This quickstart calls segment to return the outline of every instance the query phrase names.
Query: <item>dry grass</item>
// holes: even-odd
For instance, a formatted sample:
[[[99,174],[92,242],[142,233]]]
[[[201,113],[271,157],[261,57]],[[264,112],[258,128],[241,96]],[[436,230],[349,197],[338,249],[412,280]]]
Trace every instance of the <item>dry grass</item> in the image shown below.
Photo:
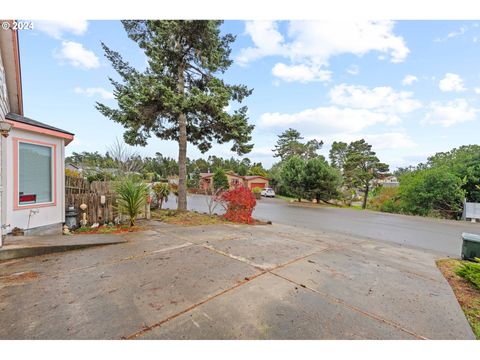
[[[79,228],[72,232],[76,235],[89,234],[118,234],[135,231],[139,231],[144,228],[138,226],[130,227],[127,225],[118,225],[116,226],[100,226],[96,228],[84,227]]]
[[[460,267],[463,261],[452,259],[443,259],[437,261],[437,265],[440,270],[449,283],[453,290],[455,295],[471,326],[473,331],[478,339],[480,339],[480,290],[468,281],[456,274],[455,270]]]
[[[174,210],[160,209],[162,210],[155,210],[151,212],[152,219],[159,220],[166,223],[171,224],[186,226],[195,226],[204,225],[223,224],[228,222],[221,216],[217,215],[200,214],[202,213],[188,211],[184,211],[182,212]]]
[[[216,225],[217,224],[239,224],[227,220],[221,215],[210,215],[193,211],[185,211],[181,212],[176,210],[164,209],[159,210],[152,210],[151,215],[152,219],[158,220],[170,224],[185,226]],[[251,225],[266,225],[271,223],[254,219],[253,224],[245,224],[246,226]]]

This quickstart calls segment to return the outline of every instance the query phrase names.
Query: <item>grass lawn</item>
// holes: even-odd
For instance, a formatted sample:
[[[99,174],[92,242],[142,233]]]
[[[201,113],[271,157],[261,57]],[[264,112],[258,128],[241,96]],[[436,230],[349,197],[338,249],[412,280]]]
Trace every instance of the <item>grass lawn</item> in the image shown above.
[[[160,220],[161,221],[170,224],[189,226],[207,225],[227,223],[227,222],[222,216],[216,215],[209,215],[191,211],[187,211],[181,212],[174,210],[164,209],[159,210],[152,210],[151,215],[152,219]]]
[[[476,338],[480,340],[480,289],[476,288],[473,284],[456,274],[455,271],[464,261],[452,259],[443,259],[437,261],[437,265],[440,270],[451,286],[464,313],[472,328]]]
[[[355,204],[350,205],[352,206],[344,205],[336,205],[332,204],[324,203],[317,204],[305,199],[304,200],[303,198],[301,203],[298,202],[298,198],[291,197],[282,195],[276,195],[276,199],[277,198],[290,202],[294,203],[296,205],[300,205],[318,207],[327,207],[342,208],[346,208],[358,210],[363,210],[361,205]]]

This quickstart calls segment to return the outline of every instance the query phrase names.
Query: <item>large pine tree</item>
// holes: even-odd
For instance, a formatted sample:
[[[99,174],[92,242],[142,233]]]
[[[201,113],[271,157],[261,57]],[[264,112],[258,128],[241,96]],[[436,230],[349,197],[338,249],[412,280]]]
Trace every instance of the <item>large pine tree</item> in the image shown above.
[[[362,208],[366,209],[367,202],[372,180],[380,178],[389,171],[389,167],[387,164],[380,162],[376,154],[372,149],[372,145],[369,144],[363,139],[349,143],[347,148],[344,163],[344,170],[343,174],[345,178],[346,186],[353,188],[358,188],[362,190],[364,194]]]
[[[298,156],[305,160],[313,158],[318,157],[317,151],[321,149],[323,145],[323,141],[319,141],[315,139],[310,140],[305,143],[302,142],[303,138],[300,133],[294,129],[290,128],[284,131],[281,135],[278,135],[278,139],[276,144],[273,150],[274,154],[274,157],[280,157],[283,162],[292,156]]]
[[[253,146],[250,142],[253,125],[248,125],[247,106],[242,106],[231,114],[225,111],[230,101],[241,102],[253,92],[243,85],[228,85],[219,77],[232,65],[230,44],[236,39],[230,34],[221,36],[220,31],[221,21],[130,20],[122,22],[129,38],[136,42],[147,56],[148,64],[146,71],[140,72],[126,62],[119,53],[102,44],[106,56],[121,78],[121,83],[110,78],[118,104],[118,110],[97,102],[96,107],[102,114],[125,127],[124,139],[128,144],[145,146],[152,134],[160,139],[177,141],[179,145],[178,163],[179,169],[178,210],[187,210],[186,189],[186,169],[187,141],[196,146],[204,153],[210,149],[213,141],[220,143],[233,142],[232,150],[240,155],[250,152]]]

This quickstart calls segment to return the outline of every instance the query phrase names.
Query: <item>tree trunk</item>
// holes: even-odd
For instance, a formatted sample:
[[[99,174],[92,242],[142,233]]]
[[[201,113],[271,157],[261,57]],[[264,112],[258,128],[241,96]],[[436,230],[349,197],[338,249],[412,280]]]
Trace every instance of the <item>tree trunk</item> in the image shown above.
[[[182,211],[187,211],[187,200],[186,177],[186,164],[187,142],[187,121],[185,113],[180,113],[178,117],[179,127],[179,153],[178,160],[179,172],[178,195],[178,201],[177,210]],[[180,65],[178,76],[178,90],[179,94],[184,94],[184,67]]]
[[[365,192],[362,206],[362,209],[366,209],[367,202],[369,191],[369,185],[367,184],[365,188]]]

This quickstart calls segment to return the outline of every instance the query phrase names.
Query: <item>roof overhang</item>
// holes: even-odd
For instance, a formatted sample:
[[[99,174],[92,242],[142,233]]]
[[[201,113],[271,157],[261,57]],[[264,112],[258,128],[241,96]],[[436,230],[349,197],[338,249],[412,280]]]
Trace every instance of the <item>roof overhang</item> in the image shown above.
[[[270,179],[268,178],[263,176],[257,175],[259,176],[247,176],[244,178],[248,181],[260,178],[268,181]]]
[[[7,113],[6,121],[12,125],[14,129],[19,129],[28,131],[40,134],[61,138],[65,140],[65,145],[68,145],[74,138],[74,134],[64,131],[60,129],[54,128],[42,123],[34,124],[29,123],[22,121],[17,120],[19,119],[12,119]]]
[[[0,49],[4,70],[10,109],[10,111],[21,115],[24,115],[23,108],[22,83],[21,78],[20,55],[19,49],[18,34],[17,30],[12,29],[13,20],[0,20],[3,23],[9,23],[10,25],[9,29],[0,31]]]

